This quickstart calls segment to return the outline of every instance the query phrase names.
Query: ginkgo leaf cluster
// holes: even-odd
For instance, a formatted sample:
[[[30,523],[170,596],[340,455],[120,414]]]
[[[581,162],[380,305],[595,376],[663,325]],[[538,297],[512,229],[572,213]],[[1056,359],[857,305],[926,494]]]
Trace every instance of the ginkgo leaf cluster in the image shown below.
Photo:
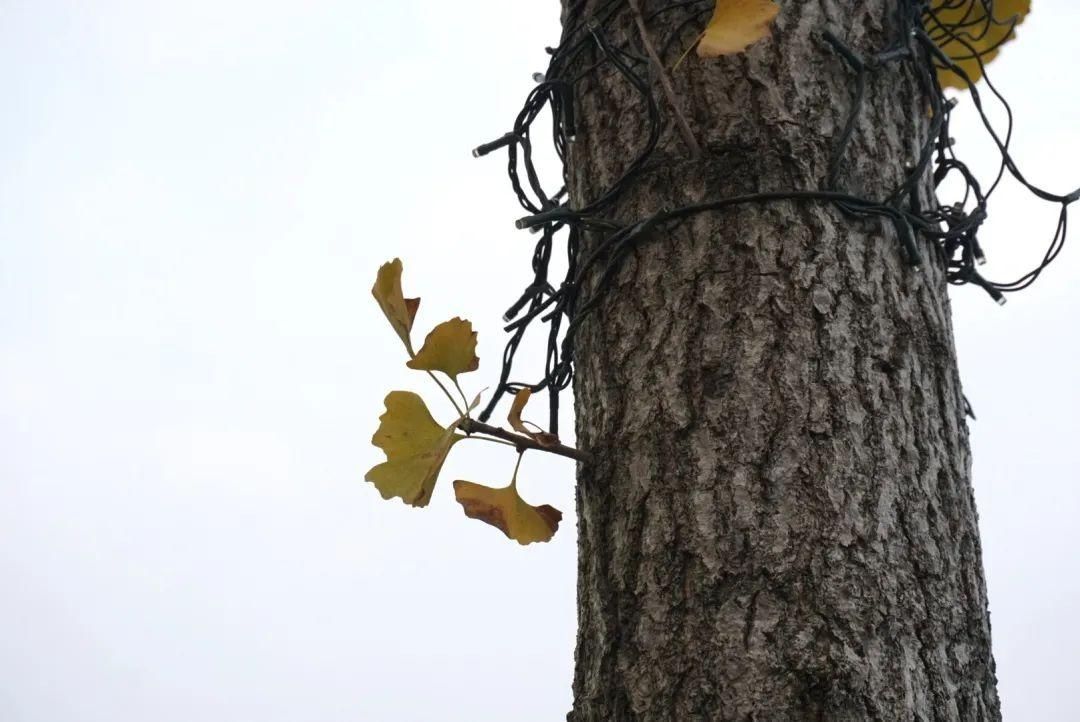
[[[467,404],[458,380],[459,375],[479,369],[477,335],[469,321],[456,317],[435,326],[427,335],[419,351],[414,351],[411,333],[420,302],[420,298],[405,298],[401,281],[403,266],[398,258],[380,267],[371,293],[409,354],[406,367],[427,372],[443,391],[458,415],[446,427],[437,422],[420,396],[410,391],[392,391],[386,396],[379,426],[371,442],[385,453],[386,460],[370,469],[365,476],[385,499],[397,498],[414,507],[426,507],[431,500],[441,470],[451,449],[460,441],[485,437],[462,432],[481,397]],[[517,490],[517,474],[524,448],[518,448],[518,460],[509,487],[494,488],[462,480],[454,481],[455,495],[467,516],[484,521],[523,545],[551,540],[563,514],[549,505],[534,507],[523,500]],[[525,427],[519,418],[529,393],[518,393],[511,414],[511,425],[541,446],[559,443],[557,437],[546,432]],[[462,397],[459,401],[436,376],[436,372],[443,374]]]

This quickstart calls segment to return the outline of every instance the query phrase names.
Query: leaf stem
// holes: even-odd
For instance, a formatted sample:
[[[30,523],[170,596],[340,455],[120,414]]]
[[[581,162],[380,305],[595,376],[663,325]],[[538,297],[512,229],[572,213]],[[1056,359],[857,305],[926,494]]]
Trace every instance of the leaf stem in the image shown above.
[[[672,66],[671,71],[673,72],[678,69],[678,68],[691,51],[705,35],[705,31],[703,31],[686,49]]]
[[[466,396],[463,391],[456,379],[457,378],[453,378],[452,381],[460,396],[462,401],[465,408],[465,412],[464,414],[468,419],[470,416],[470,406]]]
[[[516,486],[517,479],[517,475],[526,449],[520,449],[518,455],[517,459],[512,476],[511,483],[509,484],[513,487]]]
[[[488,436],[474,435],[465,436],[466,439],[471,439],[491,442],[496,444],[509,446],[517,448],[517,444],[512,442],[499,439]],[[457,428],[461,428],[461,423]]]
[[[435,375],[432,371],[428,370],[426,372],[439,387],[450,401],[459,417],[467,417],[467,412],[463,412],[450,392],[444,385]]]

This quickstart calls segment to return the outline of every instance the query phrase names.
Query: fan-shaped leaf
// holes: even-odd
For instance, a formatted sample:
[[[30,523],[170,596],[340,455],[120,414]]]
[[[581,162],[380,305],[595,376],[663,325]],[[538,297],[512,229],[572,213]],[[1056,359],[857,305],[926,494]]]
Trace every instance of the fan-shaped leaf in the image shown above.
[[[455,318],[437,325],[427,336],[423,346],[413,359],[407,362],[407,366],[413,369],[433,371],[442,371],[454,379],[458,374],[478,369],[479,360],[476,355],[477,335],[473,330],[470,322],[459,318]]]
[[[697,54],[702,57],[713,57],[741,52],[753,43],[769,35],[770,24],[779,12],[780,8],[773,0],[716,0],[713,15],[697,47]]]
[[[507,418],[512,428],[519,432],[528,436],[542,446],[551,446],[557,444],[560,439],[554,434],[540,430],[533,431],[521,418],[521,414],[529,400],[532,392],[530,388],[523,388],[516,393]]]
[[[455,480],[454,487],[456,498],[462,505],[466,515],[492,525],[501,530],[508,537],[523,545],[535,542],[546,542],[552,538],[562,518],[562,513],[548,505],[534,507],[526,503],[517,492],[515,480],[506,488],[492,488],[462,480]]]
[[[379,267],[376,281],[372,289],[372,293],[386,317],[412,357],[413,354],[410,335],[414,319],[420,302],[420,298],[404,299],[401,283],[402,262],[397,258]]]
[[[370,469],[364,479],[374,484],[384,498],[400,497],[407,504],[419,507],[427,506],[443,463],[452,445],[465,436],[454,434],[456,423],[445,429],[432,418],[422,399],[415,393],[403,391],[391,391],[385,399],[386,412],[380,417],[380,424],[371,441],[385,452],[388,460]]]

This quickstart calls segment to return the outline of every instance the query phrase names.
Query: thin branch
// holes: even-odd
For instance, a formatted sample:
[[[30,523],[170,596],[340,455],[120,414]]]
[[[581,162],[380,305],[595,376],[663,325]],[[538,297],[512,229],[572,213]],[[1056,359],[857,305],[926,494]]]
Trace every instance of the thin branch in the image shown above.
[[[681,110],[672,82],[649,36],[644,18],[640,6],[640,0],[627,0],[633,13],[643,45],[658,75],[661,85],[673,111],[677,126],[682,134],[684,141],[690,150],[692,157],[697,158],[701,156],[701,148],[693,134],[687,121]]]
[[[551,453],[570,458],[582,463],[589,463],[591,459],[589,455],[577,449],[559,443],[551,446],[544,446],[526,436],[515,434],[499,427],[492,426],[472,419],[464,419],[459,423],[458,428],[467,434],[480,433],[510,442],[516,446],[519,452],[528,449]]]

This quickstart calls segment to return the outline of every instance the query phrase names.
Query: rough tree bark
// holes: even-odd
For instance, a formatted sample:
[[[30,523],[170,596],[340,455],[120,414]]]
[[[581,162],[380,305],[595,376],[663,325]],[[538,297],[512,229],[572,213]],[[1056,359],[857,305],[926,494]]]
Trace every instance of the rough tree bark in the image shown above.
[[[991,720],[1000,719],[964,411],[943,273],[927,247],[921,273],[908,267],[889,224],[844,216],[832,206],[782,202],[702,215],[640,246],[623,266],[606,301],[584,326],[575,349],[578,439],[597,461],[579,472],[579,623],[572,722],[624,720]],[[892,35],[894,0],[783,0],[772,37],[739,56],[705,61],[692,56],[672,75],[704,157],[693,161],[670,122],[655,161],[619,202],[613,215],[626,222],[663,208],[756,191],[819,188],[852,98],[853,77],[819,37],[828,28],[862,53],[882,49]],[[844,191],[879,199],[895,187],[927,132],[927,103],[910,71],[896,63],[874,74],[840,182]],[[602,73],[578,89],[579,133],[570,155],[571,198],[578,205],[615,180],[644,139],[646,123],[640,99],[615,73]],[[604,32],[637,46],[633,17],[624,10]],[[579,22],[601,3],[564,0],[564,22]],[[677,12],[654,19],[649,31],[662,40],[676,30]],[[687,28],[677,50],[694,41]]]

